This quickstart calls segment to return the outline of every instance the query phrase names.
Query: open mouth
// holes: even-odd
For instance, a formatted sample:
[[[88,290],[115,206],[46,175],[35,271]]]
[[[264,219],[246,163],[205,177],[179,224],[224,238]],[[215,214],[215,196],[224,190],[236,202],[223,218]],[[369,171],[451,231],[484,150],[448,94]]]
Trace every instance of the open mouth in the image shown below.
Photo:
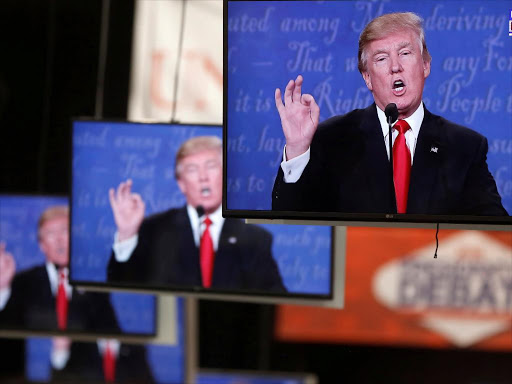
[[[211,192],[212,193],[210,188],[208,187],[205,187],[201,188],[201,189],[200,193],[202,197],[207,197],[211,196]]]
[[[401,95],[405,89],[405,85],[403,81],[400,78],[399,80],[395,80],[393,84],[392,90],[395,95]]]

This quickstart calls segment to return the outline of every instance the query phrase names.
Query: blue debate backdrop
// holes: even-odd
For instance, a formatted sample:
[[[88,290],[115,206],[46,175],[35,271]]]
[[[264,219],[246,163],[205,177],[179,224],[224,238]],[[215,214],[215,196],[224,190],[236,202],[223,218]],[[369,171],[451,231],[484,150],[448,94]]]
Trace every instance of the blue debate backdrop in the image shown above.
[[[39,248],[37,237],[37,227],[39,218],[45,209],[58,205],[68,205],[68,197],[1,195],[0,200],[0,242],[5,243],[6,251],[13,255],[16,265],[16,274],[33,267],[44,264],[46,260],[44,255]],[[110,293],[110,299],[122,331],[128,333],[155,334],[156,304],[154,296],[142,294],[116,293]]]
[[[221,127],[215,126],[127,123],[99,121],[74,121],[73,128],[72,209],[71,276],[73,281],[102,283],[106,281],[106,272],[116,229],[107,191],[129,178],[133,180],[132,190],[140,194],[146,205],[146,216],[172,208],[185,206],[186,201],[176,182],[174,174],[175,154],[182,143],[192,137],[207,135],[222,137]],[[276,225],[268,225],[264,227],[273,234],[273,253],[285,285],[290,293],[327,295],[331,293],[331,229],[326,227]]]
[[[146,344],[146,356],[149,367],[155,382],[163,384],[180,384],[185,382],[185,364],[186,352],[185,335],[184,300],[180,298],[176,298],[176,316],[177,342],[174,346]],[[52,338],[26,338],[25,365],[25,377],[27,381],[34,382],[50,382],[52,378],[52,369],[50,359],[52,344]],[[79,380],[80,376],[75,379]]]
[[[374,100],[357,68],[358,38],[365,25],[372,19],[382,14],[398,11],[413,11],[424,19],[427,46],[432,57],[431,73],[425,82],[424,103],[431,112],[482,133],[489,141],[488,166],[496,181],[505,209],[512,214],[512,37],[507,33],[512,5],[509,1],[417,1],[364,0],[360,1],[228,1],[228,17],[227,21],[228,41],[225,53],[228,59],[227,78],[227,181],[228,185],[227,208],[231,210],[270,210],[272,186],[283,154],[284,138],[274,100],[274,90],[279,87],[283,93],[287,82],[300,74],[304,76],[303,92],[312,94],[320,108],[320,121],[372,104]]]

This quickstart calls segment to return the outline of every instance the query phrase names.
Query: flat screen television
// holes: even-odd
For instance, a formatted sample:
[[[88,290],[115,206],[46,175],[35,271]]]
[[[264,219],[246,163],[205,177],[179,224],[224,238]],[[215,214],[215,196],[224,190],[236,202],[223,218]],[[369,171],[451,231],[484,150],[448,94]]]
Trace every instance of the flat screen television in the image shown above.
[[[135,289],[156,292],[172,292],[188,295],[228,298],[283,300],[294,299],[333,302],[343,293],[343,288],[333,289],[334,280],[343,281],[343,259],[335,272],[332,229],[328,227],[245,224],[244,220],[223,218],[221,210],[222,196],[222,131],[220,126],[142,123],[84,120],[74,120],[72,141],[71,281],[82,288]],[[211,221],[206,230],[206,217]],[[342,258],[344,244],[340,244]]]
[[[113,374],[111,382],[170,383],[168,384],[189,382],[186,368],[190,356],[185,334],[187,321],[184,299],[178,299],[175,303],[176,307],[175,316],[172,320],[177,331],[177,341],[176,345],[132,344],[112,339],[100,339],[87,342],[83,341],[67,341],[53,338],[27,338],[25,342],[25,381],[30,382],[108,382],[106,375]],[[114,357],[112,366],[113,370],[105,370],[107,342]],[[66,351],[63,358],[58,358],[56,351],[60,348]]]
[[[115,337],[136,336],[148,339],[156,334],[157,318],[157,305],[155,297],[149,294],[90,292],[71,286],[66,278],[69,273],[69,206],[67,197],[26,195],[0,195],[0,317],[1,333],[6,336],[33,334],[55,334],[78,337],[115,335]]]
[[[351,1],[248,1],[224,0],[224,139],[225,173],[224,214],[229,218],[309,220],[385,225],[420,226],[433,223],[480,225],[510,228],[512,208],[512,41],[508,29],[511,18],[510,4],[505,1]],[[372,24],[364,35],[365,44],[359,61],[359,38],[367,24],[376,17],[395,12],[412,12],[422,18],[426,45],[425,50],[417,33],[403,28],[406,23],[402,17],[392,24],[389,16]],[[388,103],[396,103],[400,119],[404,118],[410,127],[390,152],[385,112]],[[392,137],[399,135],[394,126]]]

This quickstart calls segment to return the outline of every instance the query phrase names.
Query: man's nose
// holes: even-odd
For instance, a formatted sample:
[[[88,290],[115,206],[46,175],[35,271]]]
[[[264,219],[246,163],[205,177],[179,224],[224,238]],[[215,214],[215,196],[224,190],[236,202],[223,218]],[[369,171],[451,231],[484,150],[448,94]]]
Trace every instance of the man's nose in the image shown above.
[[[208,172],[203,168],[199,168],[199,180],[203,181],[208,179]]]
[[[403,69],[402,67],[399,59],[398,56],[396,57],[391,57],[390,63],[391,65],[391,73],[397,73],[402,71]]]

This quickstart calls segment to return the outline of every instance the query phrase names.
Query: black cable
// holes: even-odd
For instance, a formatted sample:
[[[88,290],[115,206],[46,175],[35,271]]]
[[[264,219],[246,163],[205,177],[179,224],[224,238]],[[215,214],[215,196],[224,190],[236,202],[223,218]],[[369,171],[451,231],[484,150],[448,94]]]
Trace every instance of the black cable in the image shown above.
[[[436,247],[434,255],[434,258],[437,258],[438,245],[439,245],[438,239],[439,227],[439,223],[437,223],[436,226],[437,227],[436,232]]]
[[[183,0],[182,3],[181,21],[179,42],[178,49],[174,81],[173,108],[170,122],[171,124],[178,123],[175,121],[177,106],[177,99],[179,80],[180,62],[181,64],[182,49],[184,37],[184,31],[186,11],[186,0]]]

